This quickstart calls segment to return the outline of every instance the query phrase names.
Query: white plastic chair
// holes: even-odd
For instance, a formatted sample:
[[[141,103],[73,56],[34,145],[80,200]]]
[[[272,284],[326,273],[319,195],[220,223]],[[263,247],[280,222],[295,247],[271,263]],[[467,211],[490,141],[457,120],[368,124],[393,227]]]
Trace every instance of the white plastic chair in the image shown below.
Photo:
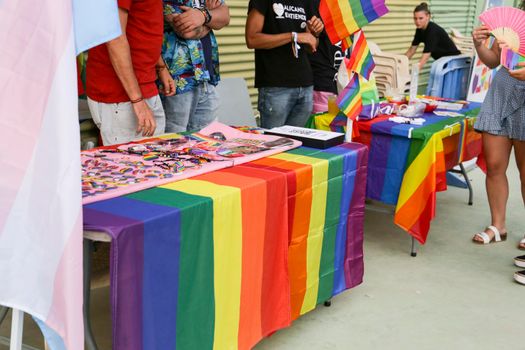
[[[257,126],[252,107],[247,85],[244,79],[240,77],[234,78],[222,78],[217,87],[217,91],[219,95],[220,103],[217,115],[217,120],[223,124],[235,126],[248,126],[255,127]]]

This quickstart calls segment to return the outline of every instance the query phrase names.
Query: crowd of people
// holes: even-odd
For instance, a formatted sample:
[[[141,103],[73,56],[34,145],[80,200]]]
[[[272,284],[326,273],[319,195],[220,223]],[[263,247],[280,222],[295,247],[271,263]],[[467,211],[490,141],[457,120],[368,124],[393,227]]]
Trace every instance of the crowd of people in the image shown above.
[[[228,7],[223,0],[118,0],[119,16],[122,32],[120,37],[90,50],[87,66],[86,89],[90,111],[94,121],[99,128],[104,145],[128,142],[136,138],[203,128],[215,119],[220,100],[215,87],[220,81],[218,44],[213,31],[229,25],[230,16]],[[346,53],[330,42],[318,14],[319,0],[250,0],[245,30],[246,46],[255,50],[255,85],[258,89],[258,107],[262,128],[270,128],[283,125],[304,126],[312,113],[326,111],[328,100],[337,95],[336,80],[338,68]],[[484,155],[487,163],[486,187],[491,211],[491,222],[484,231],[473,235],[474,243],[487,244],[505,240],[507,235],[505,223],[507,201],[509,190],[506,174],[512,148],[520,174],[522,195],[525,203],[525,64],[514,70],[500,69],[491,85],[475,125],[476,130],[482,133]],[[419,61],[419,69],[430,59],[461,54],[443,28],[431,21],[431,13],[426,3],[422,3],[413,10],[413,18],[417,29],[406,56],[412,59],[420,43],[424,43],[423,53]],[[480,60],[492,69],[500,65],[500,47],[507,44],[499,40],[491,48],[486,45],[490,34],[487,27],[481,25],[472,32],[474,45]],[[515,280],[525,285],[525,270],[515,273]],[[516,266],[525,267],[525,255],[515,258]],[[518,248],[525,250],[525,238],[519,242]]]

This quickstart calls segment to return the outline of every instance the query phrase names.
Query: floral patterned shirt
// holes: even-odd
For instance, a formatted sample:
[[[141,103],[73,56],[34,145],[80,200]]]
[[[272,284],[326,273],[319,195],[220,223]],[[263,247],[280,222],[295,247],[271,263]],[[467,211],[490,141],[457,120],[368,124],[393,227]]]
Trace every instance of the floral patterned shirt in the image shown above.
[[[213,70],[212,75],[206,68],[205,57],[201,40],[197,39],[184,39],[178,36],[173,30],[169,23],[165,23],[164,30],[164,36],[162,48],[162,55],[175,82],[177,95],[192,90],[202,82],[206,81],[216,86],[220,79],[219,70],[219,60],[218,45],[215,37],[212,31],[208,34],[210,37],[212,49],[211,57]],[[164,6],[164,14],[181,13],[180,6],[199,7],[198,0],[163,0]],[[220,1],[224,4],[224,0]]]

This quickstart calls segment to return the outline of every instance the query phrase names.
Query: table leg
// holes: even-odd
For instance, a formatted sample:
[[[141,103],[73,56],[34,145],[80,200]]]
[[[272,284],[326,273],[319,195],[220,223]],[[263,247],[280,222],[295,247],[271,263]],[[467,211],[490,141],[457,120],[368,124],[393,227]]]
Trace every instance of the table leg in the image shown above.
[[[88,350],[98,350],[98,348],[92,332],[90,320],[90,289],[91,271],[91,267],[93,248],[93,242],[85,238],[83,241],[83,298],[84,296],[83,310],[84,328],[86,348]]]
[[[22,348],[23,329],[24,317],[24,312],[18,309],[12,309],[11,337],[10,340],[10,350],[21,350]]]
[[[416,257],[417,255],[417,243],[414,237],[411,237],[411,254],[409,254],[413,257]]]
[[[469,191],[469,196],[468,205],[473,205],[473,189],[469,178],[466,170],[462,162],[459,164],[461,171],[461,172],[464,178]]]
[[[9,309],[8,307],[0,306],[0,325],[2,324],[7,315]]]

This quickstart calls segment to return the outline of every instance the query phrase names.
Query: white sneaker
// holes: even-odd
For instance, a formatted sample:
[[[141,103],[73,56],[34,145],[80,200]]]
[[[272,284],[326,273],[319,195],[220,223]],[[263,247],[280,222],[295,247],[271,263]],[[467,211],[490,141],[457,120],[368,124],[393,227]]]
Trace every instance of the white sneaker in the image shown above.
[[[517,267],[525,268],[525,255],[521,255],[523,256],[518,256],[514,258],[514,262]]]
[[[515,281],[523,285],[525,285],[525,270],[521,270],[523,271],[519,271],[515,272],[514,277]]]

